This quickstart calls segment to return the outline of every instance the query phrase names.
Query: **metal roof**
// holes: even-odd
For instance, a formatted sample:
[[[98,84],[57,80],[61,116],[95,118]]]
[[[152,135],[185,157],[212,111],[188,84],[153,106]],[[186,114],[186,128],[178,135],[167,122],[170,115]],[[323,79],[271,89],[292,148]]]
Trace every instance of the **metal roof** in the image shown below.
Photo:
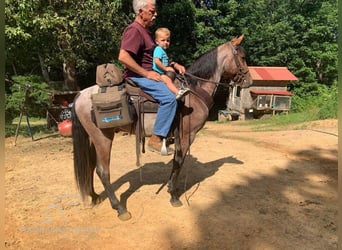
[[[294,81],[299,79],[291,73],[288,69],[287,67],[272,67],[252,66],[247,67],[249,68],[250,73],[253,80],[263,80],[284,81]]]

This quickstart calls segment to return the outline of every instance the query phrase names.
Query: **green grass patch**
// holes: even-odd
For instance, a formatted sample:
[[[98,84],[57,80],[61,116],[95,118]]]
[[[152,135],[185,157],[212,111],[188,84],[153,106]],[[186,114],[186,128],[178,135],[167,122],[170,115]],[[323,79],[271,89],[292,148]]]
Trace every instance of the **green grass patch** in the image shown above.
[[[309,121],[320,120],[317,116],[319,110],[313,109],[307,112],[283,114],[276,115],[268,117],[264,119],[247,120],[242,123],[238,123],[242,126],[252,126],[252,130],[257,131],[262,131],[283,130],[288,128],[295,129],[293,128],[301,129],[305,128],[305,124],[299,127],[293,125],[298,125]]]
[[[48,135],[55,134],[58,129],[56,128],[52,128],[48,129],[46,125],[46,120],[44,120],[36,118],[29,119],[31,130],[31,131],[34,137],[38,137]],[[5,138],[15,136],[16,131],[18,127],[19,119],[20,118],[15,118],[12,124],[6,124],[5,127]],[[29,127],[25,117],[23,117],[18,131],[18,136],[27,137],[31,137]]]

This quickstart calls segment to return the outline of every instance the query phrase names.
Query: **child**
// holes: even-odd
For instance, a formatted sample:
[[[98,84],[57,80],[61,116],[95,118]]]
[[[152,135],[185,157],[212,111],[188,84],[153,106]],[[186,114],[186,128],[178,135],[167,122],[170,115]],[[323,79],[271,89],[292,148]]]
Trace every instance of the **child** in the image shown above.
[[[155,33],[155,40],[157,45],[153,53],[153,70],[161,74],[162,80],[171,91],[176,94],[176,100],[180,99],[183,95],[190,91],[188,88],[181,89],[179,90],[173,83],[172,79],[167,75],[168,71],[174,72],[174,70],[169,64],[169,60],[166,52],[164,51],[170,46],[170,33],[169,29],[165,28],[158,28]],[[179,67],[177,67],[181,74],[185,73],[185,69],[183,66],[173,62],[170,64]]]

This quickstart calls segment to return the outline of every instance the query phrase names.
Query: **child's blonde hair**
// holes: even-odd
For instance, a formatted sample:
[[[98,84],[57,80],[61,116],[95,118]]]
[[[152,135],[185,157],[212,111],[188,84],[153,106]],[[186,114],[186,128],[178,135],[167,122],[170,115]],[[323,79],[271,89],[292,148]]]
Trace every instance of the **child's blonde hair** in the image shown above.
[[[159,35],[163,34],[166,35],[170,37],[171,33],[169,29],[167,28],[159,28],[155,31],[155,35],[156,39]]]

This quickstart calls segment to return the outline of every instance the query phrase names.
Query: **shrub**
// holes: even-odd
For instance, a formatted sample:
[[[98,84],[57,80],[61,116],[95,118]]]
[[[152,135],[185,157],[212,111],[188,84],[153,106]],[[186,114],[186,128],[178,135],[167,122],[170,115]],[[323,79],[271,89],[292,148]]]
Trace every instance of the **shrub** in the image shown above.
[[[21,109],[24,104],[25,110],[28,112],[29,116],[38,118],[45,117],[46,113],[46,109],[50,100],[48,89],[48,84],[42,80],[41,76],[33,75],[27,75],[25,76],[17,76],[13,77],[13,81],[6,82],[6,95],[5,118],[6,124],[11,124],[14,118],[19,116]],[[26,92],[28,94],[26,100],[25,99]]]
[[[310,84],[303,84],[302,86],[298,87],[293,90],[294,95],[292,99],[292,103],[291,112],[298,113],[307,113],[307,115],[312,117],[312,119],[318,119],[337,118],[338,100],[338,96],[337,85],[336,83],[329,87],[325,85],[316,83],[312,83]]]

